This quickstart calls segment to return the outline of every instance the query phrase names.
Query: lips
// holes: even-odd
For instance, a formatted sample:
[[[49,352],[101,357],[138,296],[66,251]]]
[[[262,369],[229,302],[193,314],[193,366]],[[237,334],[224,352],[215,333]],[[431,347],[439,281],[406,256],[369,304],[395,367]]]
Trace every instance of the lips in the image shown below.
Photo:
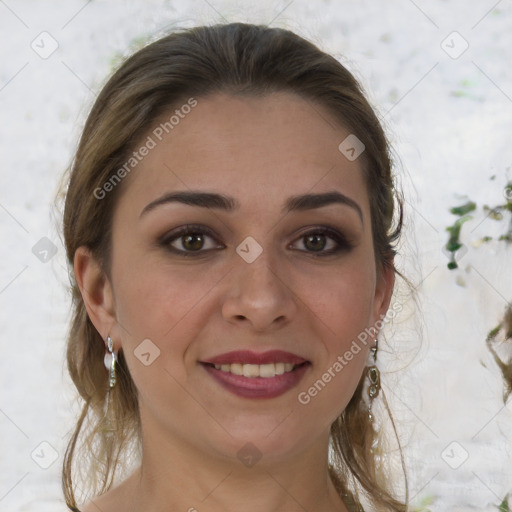
[[[245,350],[234,351],[219,355],[201,362],[215,365],[232,364],[236,363],[241,364],[245,364],[262,365],[272,363],[291,363],[297,365],[307,362],[307,360],[299,356],[292,353],[278,350],[273,350],[261,353]]]
[[[235,351],[219,355],[200,362],[206,371],[219,383],[226,389],[239,396],[246,398],[271,398],[279,396],[297,385],[307,370],[311,363],[298,355],[278,350],[274,350],[263,353],[258,353],[250,351]]]

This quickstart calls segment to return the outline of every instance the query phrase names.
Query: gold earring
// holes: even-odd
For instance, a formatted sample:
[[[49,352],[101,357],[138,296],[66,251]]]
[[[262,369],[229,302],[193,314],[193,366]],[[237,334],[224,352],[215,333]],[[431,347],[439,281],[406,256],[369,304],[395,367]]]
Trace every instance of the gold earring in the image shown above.
[[[375,339],[373,348],[371,348],[374,364],[367,369],[367,375],[369,383],[368,387],[369,403],[368,412],[368,416],[370,423],[374,419],[372,411],[373,400],[378,396],[380,388],[380,373],[376,365],[378,346],[378,339]]]

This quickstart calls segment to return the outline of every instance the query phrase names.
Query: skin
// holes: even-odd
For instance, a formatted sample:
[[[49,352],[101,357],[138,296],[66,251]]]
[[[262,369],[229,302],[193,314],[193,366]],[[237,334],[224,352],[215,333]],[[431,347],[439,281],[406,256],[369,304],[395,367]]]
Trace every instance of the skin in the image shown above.
[[[392,270],[377,273],[372,240],[369,200],[359,158],[351,163],[337,148],[350,132],[337,124],[323,108],[290,93],[275,93],[262,97],[236,97],[220,94],[198,99],[198,104],[148,155],[126,179],[113,221],[111,279],[102,273],[92,254],[83,246],[75,254],[75,273],[91,320],[104,339],[110,334],[117,350],[122,349],[139,394],[143,449],[142,466],[120,485],[87,505],[86,511],[215,511],[240,510],[251,511],[346,510],[327,475],[329,426],[346,407],[369,360],[370,342],[305,406],[297,400],[298,392],[306,390],[341,356],[364,329],[374,325],[388,309],[394,281]],[[217,383],[197,361],[236,349],[292,351],[312,362],[300,384],[277,398],[256,400],[235,396]],[[140,217],[143,208],[167,191],[200,190],[233,196],[241,205],[235,212],[171,203],[159,206]],[[204,235],[203,253],[186,258],[156,244],[159,237],[190,222],[211,228],[215,238]],[[361,206],[362,222],[355,208],[338,203],[313,210],[283,214],[280,208],[291,195],[339,191]],[[303,237],[328,224],[351,240],[354,247],[320,258]],[[234,249],[249,235],[264,249],[254,263],[245,262]],[[143,365],[133,353],[142,340],[149,339],[162,351],[150,366]],[[249,441],[263,456],[253,467],[245,467],[236,454]],[[328,234],[322,252],[338,245]],[[181,238],[172,242],[173,247],[184,250]]]

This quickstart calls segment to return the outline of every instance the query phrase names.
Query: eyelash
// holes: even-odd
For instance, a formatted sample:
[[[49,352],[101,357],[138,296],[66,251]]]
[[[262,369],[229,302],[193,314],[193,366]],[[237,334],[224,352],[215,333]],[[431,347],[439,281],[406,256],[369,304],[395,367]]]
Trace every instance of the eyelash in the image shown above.
[[[193,251],[186,251],[170,246],[171,243],[188,234],[198,234],[207,235],[216,241],[216,239],[211,230],[203,226],[197,225],[185,225],[178,229],[161,237],[158,244],[173,253],[188,257],[196,257],[216,249],[212,249]],[[353,244],[349,242],[345,236],[334,229],[326,226],[322,226],[311,230],[301,235],[297,240],[303,239],[309,235],[318,234],[326,235],[337,243],[337,247],[326,251],[317,252],[304,250],[298,250],[301,252],[305,252],[316,257],[323,257],[333,255],[342,252],[347,252],[353,248]]]

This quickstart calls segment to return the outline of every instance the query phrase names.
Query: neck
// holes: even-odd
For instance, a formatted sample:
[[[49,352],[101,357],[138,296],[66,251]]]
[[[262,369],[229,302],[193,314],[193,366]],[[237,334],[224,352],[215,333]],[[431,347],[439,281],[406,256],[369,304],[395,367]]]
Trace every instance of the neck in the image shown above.
[[[272,460],[264,456],[254,464],[248,459],[245,464],[238,460],[217,457],[189,444],[182,439],[169,440],[168,435],[160,435],[152,428],[151,436],[143,436],[143,454],[140,468],[131,478],[133,492],[131,502],[133,510],[144,510],[154,512],[168,512],[176,510],[191,512],[224,512],[230,510],[243,510],[247,512],[262,512],[321,510],[327,512],[348,512],[334,486],[328,473],[328,434],[303,450],[283,460]]]

